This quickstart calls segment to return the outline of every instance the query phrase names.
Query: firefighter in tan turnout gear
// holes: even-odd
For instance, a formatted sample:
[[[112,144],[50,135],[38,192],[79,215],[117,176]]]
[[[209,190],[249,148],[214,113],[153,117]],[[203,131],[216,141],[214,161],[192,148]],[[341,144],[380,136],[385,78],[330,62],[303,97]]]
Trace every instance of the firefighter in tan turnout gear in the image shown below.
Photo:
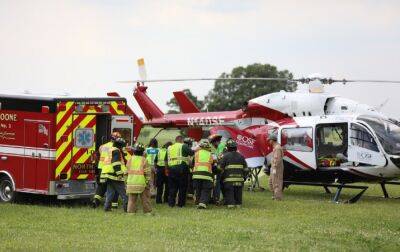
[[[283,150],[281,146],[277,141],[277,133],[273,133],[269,134],[268,141],[271,146],[272,146],[273,150],[272,154],[271,167],[269,182],[269,187],[273,195],[272,199],[275,200],[282,200],[283,180],[283,173],[284,169],[283,162]]]
[[[210,199],[211,193],[213,186],[213,173],[212,169],[214,161],[213,156],[211,152],[211,148],[210,144],[208,140],[204,140],[199,145],[200,149],[195,152],[194,160],[193,177],[193,184],[195,192],[196,203],[198,209],[205,209]]]
[[[140,197],[142,202],[143,210],[144,213],[150,213],[152,210],[150,202],[150,188],[151,172],[150,167],[144,155],[145,150],[143,144],[139,143],[136,143],[133,148],[133,156],[128,160],[127,165],[127,171],[128,175],[127,182],[127,187],[126,191],[129,197],[128,202],[128,206],[127,213],[135,213],[137,210],[137,198]]]

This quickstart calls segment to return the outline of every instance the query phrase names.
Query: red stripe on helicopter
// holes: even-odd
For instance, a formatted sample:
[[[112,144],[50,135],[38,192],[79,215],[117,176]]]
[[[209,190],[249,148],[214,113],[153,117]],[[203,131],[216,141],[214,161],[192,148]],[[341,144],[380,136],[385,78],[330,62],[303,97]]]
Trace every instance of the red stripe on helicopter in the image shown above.
[[[288,151],[284,151],[284,156],[285,156],[291,159],[295,162],[298,163],[308,169],[310,169],[315,170],[312,167],[300,160],[295,156],[289,152]]]

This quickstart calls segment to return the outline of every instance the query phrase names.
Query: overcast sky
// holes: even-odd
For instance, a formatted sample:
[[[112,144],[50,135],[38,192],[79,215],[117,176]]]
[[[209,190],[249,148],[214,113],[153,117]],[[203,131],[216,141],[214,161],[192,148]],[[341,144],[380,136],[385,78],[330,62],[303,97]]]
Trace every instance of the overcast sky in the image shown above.
[[[139,79],[136,60],[141,57],[145,58],[148,78],[205,77],[217,77],[220,73],[230,71],[234,66],[256,63],[269,63],[290,71],[298,78],[314,73],[341,78],[400,80],[400,1],[251,1],[188,1],[118,1],[114,0],[89,1],[37,1],[0,0],[0,84],[2,92],[21,92],[27,89],[34,93],[57,93],[68,92],[74,95],[101,96],[110,90],[118,91],[133,104],[132,85],[115,83],[119,80]],[[326,91],[376,106],[389,99],[382,111],[400,120],[400,85],[350,84],[346,86],[335,84]],[[167,110],[166,101],[172,97],[172,91],[190,88],[194,94],[203,97],[213,87],[213,82],[199,83],[176,83],[151,84],[149,94],[163,110]],[[135,112],[140,109],[134,104]]]

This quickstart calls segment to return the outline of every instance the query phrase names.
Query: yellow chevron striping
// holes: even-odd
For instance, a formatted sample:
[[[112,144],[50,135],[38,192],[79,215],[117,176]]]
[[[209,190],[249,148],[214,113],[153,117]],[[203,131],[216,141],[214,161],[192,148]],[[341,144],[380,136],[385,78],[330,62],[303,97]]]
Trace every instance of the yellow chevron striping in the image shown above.
[[[110,106],[111,105],[114,109],[118,115],[120,115],[124,114],[124,111],[120,110],[118,110],[118,103],[114,101],[115,102],[111,102]]]
[[[87,179],[89,175],[90,174],[82,174],[78,175],[77,179],[81,180],[82,179]]]
[[[71,160],[72,159],[72,155],[66,155],[63,160],[56,169],[56,177],[60,175],[60,174],[66,166]],[[90,116],[92,119],[96,116],[94,115],[87,115],[79,124],[78,126],[83,127],[85,127],[90,121]],[[66,142],[62,145],[63,149],[64,151],[68,145],[72,140],[72,134],[74,133],[74,129],[68,136],[68,142]],[[69,179],[71,175],[71,169],[68,170],[68,175],[67,179]],[[73,147],[73,149],[79,149],[74,147]],[[76,121],[77,116],[75,115],[76,116],[75,119]],[[76,153],[76,151],[72,152],[75,153]],[[61,151],[60,154],[62,153]]]
[[[72,119],[72,114],[69,119],[65,121],[65,122],[60,128],[57,132],[56,135],[56,141],[58,141],[68,128],[67,125],[71,124],[72,122],[71,117]],[[59,112],[57,115],[56,123],[60,122],[69,109],[71,108],[74,103],[75,102],[67,102],[66,105],[66,110],[64,111]]]
[[[95,149],[95,145],[94,145],[90,148],[80,156],[76,162],[77,163],[84,163],[91,155],[91,151],[94,151]],[[78,128],[87,128],[87,125],[97,116],[92,114],[93,115],[86,115],[84,119],[84,120],[81,121],[77,127]],[[72,154],[73,158],[76,154],[81,148],[78,148],[74,146],[72,151],[73,155]],[[96,125],[95,123],[92,127],[95,135],[96,131],[95,133],[96,128]],[[70,170],[68,173],[68,179],[70,178],[72,169],[70,169]]]

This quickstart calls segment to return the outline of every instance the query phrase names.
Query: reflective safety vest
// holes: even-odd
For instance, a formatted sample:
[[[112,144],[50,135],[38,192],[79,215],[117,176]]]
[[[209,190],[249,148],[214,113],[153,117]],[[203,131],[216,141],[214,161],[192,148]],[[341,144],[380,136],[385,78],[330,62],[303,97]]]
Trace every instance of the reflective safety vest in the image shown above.
[[[234,182],[232,183],[239,182],[244,182],[243,174],[244,170],[244,166],[241,164],[230,164],[225,167],[223,175],[224,180],[223,181],[224,183],[229,182]]]
[[[185,163],[188,164],[188,159],[184,157],[183,157],[182,153],[183,145],[182,143],[174,143],[173,145],[169,146],[167,151],[168,155],[168,167],[175,166]]]
[[[208,180],[213,181],[212,166],[213,162],[213,158],[211,152],[203,149],[199,149],[195,154],[195,162],[193,172],[193,179],[197,179]]]
[[[149,165],[153,166],[154,164],[155,158],[157,155],[159,151],[159,149],[157,148],[149,147],[147,148],[146,149],[146,158]]]
[[[131,159],[132,156],[126,149],[125,147],[123,150],[123,153],[126,161],[128,161],[130,159]]]
[[[123,175],[126,171],[126,168],[125,163],[122,156],[123,155],[118,148],[114,147],[111,147],[109,151],[108,155],[104,161],[104,163],[101,174],[101,179],[109,179],[113,180],[124,181]],[[114,151],[117,150],[120,152],[120,160],[112,160],[113,155],[113,151]],[[117,169],[117,166],[120,166],[120,169]]]
[[[148,178],[146,178],[146,173],[150,172],[149,171],[145,171],[146,167],[146,164],[147,160],[142,156],[138,156],[134,155],[128,162],[127,167],[128,176],[127,181],[127,188],[126,192],[129,193],[142,193],[145,189],[147,183]]]
[[[165,165],[165,158],[167,153],[167,149],[164,148],[160,148],[158,153],[157,156],[157,166],[164,167]]]
[[[98,164],[98,169],[102,169],[103,168],[105,159],[108,157],[109,151],[113,146],[113,141],[112,143],[111,141],[104,144],[99,147],[100,158]]]

